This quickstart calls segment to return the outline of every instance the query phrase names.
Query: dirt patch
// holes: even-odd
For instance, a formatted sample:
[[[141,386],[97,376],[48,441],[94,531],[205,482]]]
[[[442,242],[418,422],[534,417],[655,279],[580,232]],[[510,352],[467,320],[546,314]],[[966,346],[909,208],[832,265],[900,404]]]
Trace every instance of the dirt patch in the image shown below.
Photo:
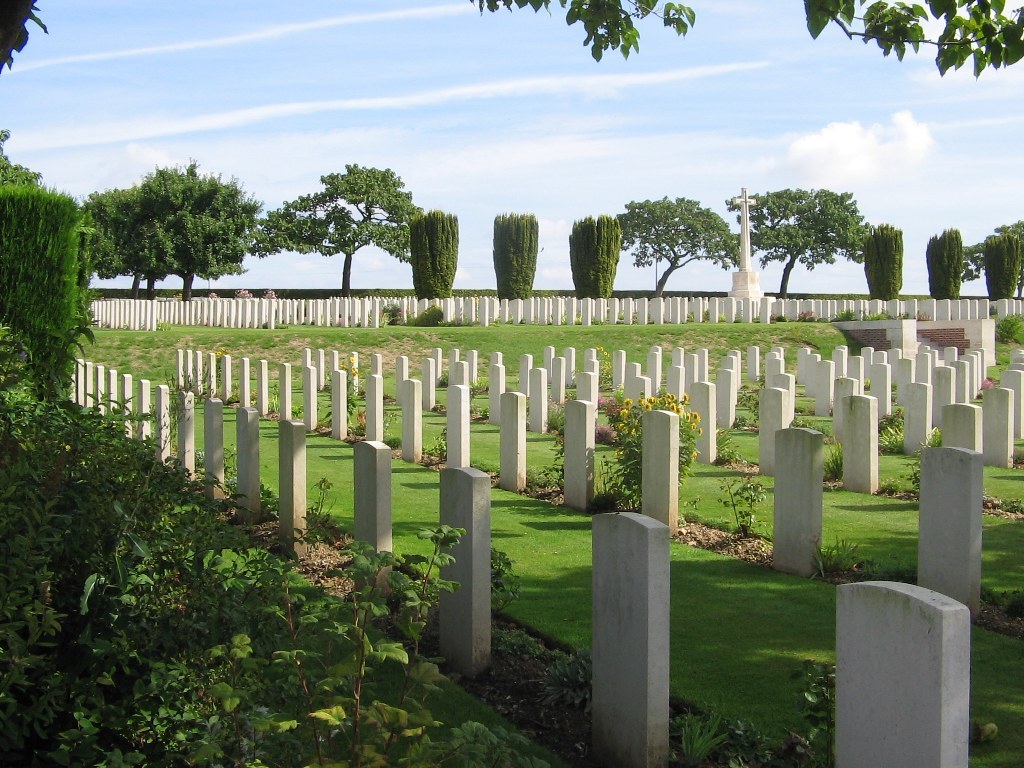
[[[746,536],[705,525],[699,522],[687,522],[681,524],[673,539],[680,543],[740,559],[760,566],[770,566],[772,562],[772,547],[770,543],[754,535]]]

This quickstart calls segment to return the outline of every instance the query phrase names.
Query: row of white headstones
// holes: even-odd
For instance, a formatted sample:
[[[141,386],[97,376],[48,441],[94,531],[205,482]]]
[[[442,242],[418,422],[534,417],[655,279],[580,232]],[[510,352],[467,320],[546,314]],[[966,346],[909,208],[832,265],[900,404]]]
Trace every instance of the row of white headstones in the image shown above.
[[[283,325],[300,325],[377,328],[389,321],[387,308],[398,306],[401,322],[407,322],[430,307],[440,307],[444,321],[485,325],[496,323],[559,325],[628,324],[679,324],[689,322],[773,322],[781,316],[792,322],[800,318],[830,319],[846,315],[855,319],[886,314],[893,318],[925,317],[940,321],[988,319],[993,308],[998,320],[1009,314],[1024,314],[1024,300],[1005,299],[992,302],[987,299],[937,300],[798,299],[711,297],[693,297],[580,299],[569,296],[545,296],[511,300],[492,297],[460,297],[445,299],[418,299],[409,297],[336,298],[328,299],[227,299],[194,298],[190,302],[113,299],[95,301],[90,305],[97,327],[136,330],[155,330],[159,324],[238,328],[273,328]]]
[[[969,676],[969,623],[980,599],[982,470],[991,434],[1012,463],[1015,391],[985,389],[982,407],[953,401],[941,409],[944,447],[922,451],[918,584],[865,583],[840,587],[837,633],[838,754],[841,765],[966,765]],[[644,414],[643,496],[639,513],[594,516],[594,748],[615,765],[665,765],[668,753],[668,545],[678,522],[678,414],[653,410]],[[844,450],[844,483],[849,489],[872,492],[877,485],[877,422],[880,402],[892,394],[885,353],[867,350],[872,396],[863,395],[863,367],[839,347],[828,362],[799,349],[796,377],[785,373],[785,351],[775,347],[763,359],[767,385],[759,392],[761,473],[775,475],[774,568],[809,576],[822,535],[824,436],[818,431],[791,428],[796,378],[815,396],[816,411],[827,397]],[[470,465],[470,400],[479,354],[454,350],[448,355],[448,468],[441,473],[441,522],[468,529],[448,575],[464,587],[442,602],[442,651],[453,668],[467,675],[480,674],[490,659],[490,478]],[[593,494],[596,417],[600,368],[597,349],[584,351],[582,370],[575,371],[575,350],[558,356],[548,347],[541,367],[520,359],[520,391],[505,391],[502,354],[490,355],[491,420],[500,424],[500,486],[517,492],[525,484],[526,430],[546,431],[546,420],[535,417],[574,385],[577,399],[565,402],[565,504],[585,510]],[[316,426],[316,392],[326,384],[326,363],[331,362],[332,438],[347,436],[347,394],[361,386],[357,376],[349,377],[337,352],[305,350],[301,367],[305,421],[290,421],[290,365],[279,370],[281,534],[300,548],[306,508],[306,434]],[[640,398],[663,385],[689,395],[704,424],[721,423],[719,403],[734,414],[742,360],[738,350],[724,356],[714,382],[707,381],[707,350],[673,350],[664,380],[655,349],[643,365],[627,363],[622,351],[612,354],[613,380]],[[374,354],[365,384],[367,439],[354,445],[354,535],[382,550],[391,550],[391,450],[383,441],[383,358]],[[233,396],[232,358],[180,350],[177,385],[184,391],[205,378],[218,397],[204,401],[207,494],[218,496],[223,489],[223,403]],[[270,411],[269,365],[258,360],[253,409],[249,359],[239,360],[237,438],[239,492],[254,514],[259,510],[259,417]],[[968,396],[976,395],[983,364],[943,358],[927,350],[915,360],[895,359],[898,376],[910,375],[897,388],[909,433],[933,412],[924,375],[969,379]],[[421,458],[421,411],[433,408],[444,353],[437,349],[422,364],[423,380],[408,377],[408,359],[396,361],[397,399],[402,411],[402,458],[411,462]],[[78,371],[78,402],[125,407],[114,391],[133,393],[131,379],[81,361]],[[195,393],[180,391],[177,460],[187,471],[195,471]],[[158,386],[153,421],[157,457],[170,459],[170,390]],[[761,374],[760,350],[747,350],[747,377]],[[709,429],[698,459],[714,461],[714,430]],[[141,381],[136,393],[140,413],[148,413],[149,382]],[[148,421],[131,422],[135,436],[147,436]],[[358,372],[358,354],[344,360],[349,371]],[[973,444],[950,448],[949,434]],[[638,652],[623,660],[623,642]]]

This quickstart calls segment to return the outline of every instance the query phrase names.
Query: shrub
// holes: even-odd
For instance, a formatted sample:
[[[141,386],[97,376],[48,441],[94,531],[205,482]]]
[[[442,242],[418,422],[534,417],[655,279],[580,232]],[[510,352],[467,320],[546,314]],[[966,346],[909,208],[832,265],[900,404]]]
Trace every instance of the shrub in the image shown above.
[[[421,312],[409,321],[408,325],[416,327],[439,327],[443,322],[443,311],[440,307],[432,306]]]
[[[1004,343],[1024,343],[1024,318],[1019,315],[1008,315],[997,322],[995,331],[997,341]]]
[[[882,224],[872,228],[866,237],[863,250],[863,259],[870,298],[885,300],[898,298],[902,284],[903,256],[903,234],[901,230],[886,224]]]
[[[51,399],[63,396],[67,391],[74,359],[71,350],[86,321],[86,311],[81,300],[86,290],[81,278],[84,271],[86,285],[88,269],[79,259],[80,211],[74,200],[68,196],[33,186],[0,186],[0,324],[6,325],[23,345],[28,357],[27,372],[36,391]]]
[[[574,223],[570,237],[570,265],[577,298],[599,298],[611,296],[621,247],[621,226],[615,217],[603,215],[596,219],[589,217]]]
[[[928,271],[930,297],[937,299],[959,299],[964,263],[964,254],[962,238],[958,229],[947,229],[941,235],[930,238],[926,250],[926,259]]]
[[[493,261],[496,278],[498,298],[511,299],[528,299],[531,294],[537,265],[539,228],[536,217],[530,214],[504,214],[496,217],[494,221],[493,246]]]
[[[452,296],[452,287],[457,266],[459,241],[458,219],[454,215],[435,210],[414,217],[410,222],[410,255],[415,293],[418,298],[446,298]]]

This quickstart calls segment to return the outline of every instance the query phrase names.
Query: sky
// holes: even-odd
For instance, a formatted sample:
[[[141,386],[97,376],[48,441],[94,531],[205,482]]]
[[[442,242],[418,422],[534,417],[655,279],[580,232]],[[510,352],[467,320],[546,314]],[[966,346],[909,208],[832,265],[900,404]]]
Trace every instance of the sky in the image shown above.
[[[541,224],[536,289],[572,289],[567,240],[575,219],[623,212],[626,202],[684,196],[720,213],[738,233],[736,218],[725,205],[745,187],[753,194],[789,188],[823,188],[852,193],[870,224],[889,223],[904,230],[904,294],[928,294],[924,251],[929,237],[955,226],[968,244],[981,241],[998,226],[1024,219],[1024,157],[1019,150],[1024,111],[1024,65],[975,77],[967,69],[940,77],[928,50],[900,62],[831,28],[815,41],[808,34],[800,0],[692,0],[697,22],[683,39],[651,19],[640,23],[640,51],[625,59],[615,51],[594,62],[579,26],[566,26],[563,10],[480,13],[469,0],[307,0],[301,4],[248,0],[49,0],[39,5],[48,35],[30,28],[30,43],[0,77],[0,126],[13,132],[4,149],[12,161],[42,173],[45,184],[81,199],[95,191],[131,186],[156,168],[198,162],[201,171],[236,180],[268,210],[321,188],[319,177],[354,164],[393,169],[419,206],[457,214],[461,231],[457,288],[495,288],[491,248],[494,216],[504,212],[534,213]],[[196,283],[228,295],[233,288],[341,288],[341,258],[285,253],[244,262],[245,274]],[[866,293],[863,266],[845,261],[793,273],[790,291]],[[355,255],[353,288],[411,288],[411,268],[383,252],[365,249]],[[727,291],[731,274],[712,264],[698,261],[672,275],[667,290]],[[614,288],[653,289],[655,268],[636,268],[624,252]],[[762,289],[778,291],[781,264],[761,268]],[[983,280],[964,285],[964,295],[984,295]],[[93,285],[128,286],[130,277]]]

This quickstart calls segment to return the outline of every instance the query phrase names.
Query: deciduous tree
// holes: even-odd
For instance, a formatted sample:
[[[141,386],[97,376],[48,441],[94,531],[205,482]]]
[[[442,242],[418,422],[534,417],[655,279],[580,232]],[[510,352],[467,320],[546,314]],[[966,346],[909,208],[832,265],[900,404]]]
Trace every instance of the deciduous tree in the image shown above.
[[[349,296],[351,292],[351,274],[354,255],[365,246],[376,246],[403,262],[409,262],[409,220],[421,210],[412,202],[412,193],[405,191],[403,181],[390,169],[363,168],[357,165],[346,165],[346,172],[323,175],[321,179],[324,189],[288,202],[268,215],[264,226],[265,242],[259,249],[266,253],[290,250],[306,253],[319,253],[325,256],[343,255],[342,295]]]
[[[0,129],[0,185],[25,185],[38,186],[41,181],[41,175],[21,165],[11,162],[4,151],[4,144],[10,137],[10,130]]]
[[[738,264],[738,240],[721,216],[693,200],[682,198],[673,200],[667,198],[626,203],[626,212],[616,216],[622,228],[622,248],[633,255],[635,267],[641,268],[664,262],[665,267],[656,283],[656,295],[661,296],[669,278],[674,272],[695,261],[704,260],[715,262],[725,270]]]
[[[859,262],[866,229],[864,220],[852,195],[825,190],[786,189],[753,195],[758,201],[750,210],[752,251],[758,252],[761,266],[776,261],[784,265],[779,291],[781,298],[787,297],[791,274],[798,263],[810,271],[821,264],[833,264],[838,256]],[[738,206],[730,200],[726,202],[730,210],[739,211]]]
[[[98,276],[105,279],[126,275],[133,276],[132,297],[138,298],[141,281],[146,280],[148,298],[154,298],[156,281],[164,279],[170,274],[169,265],[159,257],[153,220],[143,208],[144,201],[139,186],[126,189],[115,189],[92,193],[83,204],[90,219],[91,235],[87,240],[91,267]]]
[[[116,190],[92,196],[88,204],[96,232],[93,247],[104,275],[125,274],[140,275],[150,281],[174,274],[183,279],[182,301],[189,301],[195,276],[211,279],[230,274],[241,274],[243,258],[253,250],[258,216],[263,204],[247,195],[236,180],[224,181],[219,176],[200,175],[196,162],[184,168],[158,168],[130,190]]]
[[[808,30],[815,39],[829,26],[836,25],[850,38],[876,43],[885,55],[894,54],[901,60],[908,49],[935,48],[936,64],[941,73],[958,68],[971,61],[976,76],[986,69],[1012,65],[1024,57],[1024,11],[1018,8],[1006,15],[1004,0],[932,0],[924,4],[878,0],[804,0]],[[637,21],[652,17],[680,35],[686,35],[696,18],[695,9],[679,3],[656,0],[610,0],[603,2],[588,0],[557,0],[565,10],[567,24],[582,24],[586,35],[584,44],[590,46],[593,57],[599,60],[605,51],[618,50],[625,56],[640,49]],[[530,7],[536,11],[551,8],[552,0],[471,0],[481,11]]]

